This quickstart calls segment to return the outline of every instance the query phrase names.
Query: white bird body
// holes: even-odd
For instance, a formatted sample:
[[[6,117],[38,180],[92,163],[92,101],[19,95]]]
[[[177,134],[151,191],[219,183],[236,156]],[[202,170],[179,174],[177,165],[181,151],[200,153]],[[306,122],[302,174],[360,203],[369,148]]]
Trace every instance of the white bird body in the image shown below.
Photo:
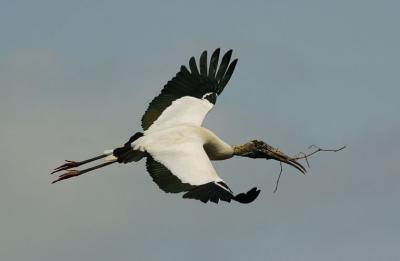
[[[202,145],[210,160],[224,160],[233,157],[233,147],[222,140],[210,130],[203,127],[190,124],[183,124],[156,131],[146,132],[146,134],[130,144],[134,150],[148,151],[153,149],[158,150],[162,150],[173,146],[178,147],[187,143],[198,143]]]
[[[216,160],[227,159],[233,157],[233,149],[231,146],[220,139],[213,133],[209,130],[205,128],[191,124],[182,124],[175,126],[158,130],[153,130],[145,133],[145,135],[134,141],[131,145],[134,150],[138,150],[151,154],[154,159],[164,165],[184,183],[188,183],[194,185],[201,185],[210,182],[217,182],[222,180],[217,174],[209,159]]]
[[[229,202],[233,200],[243,203],[251,203],[259,194],[260,190],[254,188],[245,193],[234,195],[230,189],[217,174],[210,160],[223,160],[231,158],[235,155],[253,158],[275,159],[293,166],[305,173],[304,167],[274,148],[263,142],[255,140],[242,145],[234,146],[229,145],[208,129],[201,126],[203,121],[207,114],[213,107],[218,97],[222,92],[232,75],[238,59],[231,61],[232,49],[223,56],[220,64],[218,64],[220,50],[216,49],[213,53],[208,65],[206,50],[200,57],[199,69],[193,56],[189,62],[191,72],[185,66],[181,66],[180,72],[165,85],[160,94],[151,101],[148,108],[142,118],[143,133],[137,131],[124,146],[111,150],[107,150],[101,155],[81,162],[69,161],[65,164],[55,169],[52,173],[64,170],[68,171],[57,179],[53,183],[83,174],[87,172],[116,162],[127,163],[140,160],[145,157],[147,169],[154,181],[163,191],[170,193],[186,192],[182,197],[196,199],[205,203],[209,201],[216,203],[220,200]],[[84,170],[73,170],[72,168],[97,160],[105,157],[106,162]]]
[[[200,185],[212,182],[223,181],[217,174],[209,159],[208,154],[215,155],[220,155],[223,153],[230,153],[231,158],[233,154],[233,149],[227,144],[221,141],[216,135],[204,128],[198,126],[187,124],[183,124],[164,129],[147,133],[132,143],[131,145],[134,150],[138,150],[149,153],[156,161],[162,164],[167,168],[184,183],[188,183],[192,185]],[[213,144],[213,146],[208,146],[208,153],[202,148],[207,144]]]

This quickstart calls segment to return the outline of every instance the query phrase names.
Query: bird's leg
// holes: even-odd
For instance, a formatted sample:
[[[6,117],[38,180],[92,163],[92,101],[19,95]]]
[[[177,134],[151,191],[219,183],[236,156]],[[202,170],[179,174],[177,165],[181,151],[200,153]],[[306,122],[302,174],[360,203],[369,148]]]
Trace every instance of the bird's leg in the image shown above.
[[[80,170],[70,169],[66,169],[66,173],[60,175],[58,179],[52,182],[52,184],[57,182],[63,180],[78,176],[96,169],[104,167],[114,163],[118,161],[117,160],[113,160],[113,161],[103,163],[86,169]]]
[[[54,169],[51,173],[52,174],[60,171],[67,170],[71,168],[74,168],[90,162],[104,158],[110,155],[112,155],[112,151],[110,150],[109,152],[108,150],[103,153],[104,154],[85,160],[77,162],[79,161],[75,161],[67,160],[65,161],[68,162]]]

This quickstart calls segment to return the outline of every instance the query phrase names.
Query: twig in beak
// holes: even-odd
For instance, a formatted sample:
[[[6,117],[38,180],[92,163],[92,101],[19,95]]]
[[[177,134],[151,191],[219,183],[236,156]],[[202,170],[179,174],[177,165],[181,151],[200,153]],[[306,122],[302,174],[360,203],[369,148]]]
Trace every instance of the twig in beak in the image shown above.
[[[298,153],[303,156],[298,156],[291,158],[288,159],[289,162],[293,163],[293,165],[289,163],[289,165],[290,165],[300,170],[304,175],[305,169],[302,165],[297,162],[297,160],[301,159],[305,159],[305,160],[307,164],[308,168],[310,168],[310,163],[309,165],[308,157],[317,153],[318,152],[322,151],[333,152],[337,152],[342,150],[346,148],[346,146],[343,146],[337,149],[323,149],[315,145],[312,145],[308,147],[309,149],[313,148],[317,149],[308,154],[307,154],[303,152]],[[280,172],[277,179],[274,191],[274,193],[276,193],[278,188],[279,183],[283,169],[282,162],[281,160],[280,165]]]
[[[282,162],[280,162],[280,172],[278,176],[278,178],[276,182],[275,188],[273,193],[276,193],[277,191],[280,179],[283,169]]]
[[[308,165],[309,167],[308,161],[308,157],[316,153],[321,151],[330,152],[337,152],[342,150],[346,148],[346,146],[343,146],[338,149],[323,149],[315,145],[312,145],[308,147],[309,149],[314,148],[316,148],[316,150],[308,154],[307,154],[303,152],[298,153],[303,155],[304,156],[299,156],[291,158],[291,159],[296,160],[302,159],[306,159]]]

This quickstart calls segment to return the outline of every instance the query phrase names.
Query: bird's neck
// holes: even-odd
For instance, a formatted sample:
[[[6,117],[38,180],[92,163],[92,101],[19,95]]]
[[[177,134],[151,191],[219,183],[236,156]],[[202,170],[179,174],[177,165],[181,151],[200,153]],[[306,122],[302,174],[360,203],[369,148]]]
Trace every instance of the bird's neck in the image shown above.
[[[248,143],[237,145],[232,146],[233,148],[233,155],[239,156],[248,157],[254,152],[255,148],[255,146],[253,142],[248,142]]]

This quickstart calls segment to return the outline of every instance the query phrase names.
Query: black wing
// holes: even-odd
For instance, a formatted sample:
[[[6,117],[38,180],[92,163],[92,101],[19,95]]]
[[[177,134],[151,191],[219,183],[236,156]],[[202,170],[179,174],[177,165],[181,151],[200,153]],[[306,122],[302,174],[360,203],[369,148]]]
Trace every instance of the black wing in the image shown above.
[[[212,53],[209,66],[207,60],[207,52],[205,51],[201,54],[199,64],[199,70],[196,64],[195,57],[190,57],[189,64],[190,72],[186,67],[182,65],[180,71],[165,85],[160,94],[151,101],[148,108],[142,118],[142,126],[143,130],[146,130],[157,120],[164,110],[170,106],[172,102],[186,96],[189,96],[200,99],[206,94],[211,93],[207,96],[205,98],[215,105],[217,95],[220,95],[227,84],[232,75],[238,59],[236,59],[231,62],[232,49],[225,53],[218,68],[218,63],[220,52],[219,48]]]

